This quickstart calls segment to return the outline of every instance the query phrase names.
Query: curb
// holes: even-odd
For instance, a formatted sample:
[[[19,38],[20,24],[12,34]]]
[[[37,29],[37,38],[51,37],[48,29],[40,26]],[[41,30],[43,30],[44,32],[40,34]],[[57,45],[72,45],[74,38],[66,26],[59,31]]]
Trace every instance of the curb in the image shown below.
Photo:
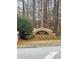
[[[24,46],[20,45],[16,47],[18,48],[34,48],[41,47],[52,46],[61,46],[61,44],[38,44],[36,45],[22,45]]]

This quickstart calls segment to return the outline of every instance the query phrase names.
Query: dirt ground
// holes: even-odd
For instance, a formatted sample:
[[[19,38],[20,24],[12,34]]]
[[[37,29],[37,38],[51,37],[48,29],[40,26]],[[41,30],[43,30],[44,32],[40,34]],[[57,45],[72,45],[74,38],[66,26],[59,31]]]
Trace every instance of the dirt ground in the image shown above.
[[[28,40],[23,40],[19,39],[17,43],[17,45],[20,45],[18,46],[23,45],[21,46],[26,45],[45,45],[49,44],[60,45],[61,44],[61,40],[40,40],[36,41],[38,40],[34,41]]]

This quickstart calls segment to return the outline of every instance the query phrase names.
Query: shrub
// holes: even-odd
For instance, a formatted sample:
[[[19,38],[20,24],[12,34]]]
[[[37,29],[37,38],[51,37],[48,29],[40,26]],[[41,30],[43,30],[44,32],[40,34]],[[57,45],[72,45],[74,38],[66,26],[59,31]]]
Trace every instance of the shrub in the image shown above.
[[[31,38],[32,30],[33,32],[33,27],[31,21],[29,21],[29,19],[25,17],[21,16],[17,16],[17,31],[19,31],[19,35],[21,39],[30,39]]]

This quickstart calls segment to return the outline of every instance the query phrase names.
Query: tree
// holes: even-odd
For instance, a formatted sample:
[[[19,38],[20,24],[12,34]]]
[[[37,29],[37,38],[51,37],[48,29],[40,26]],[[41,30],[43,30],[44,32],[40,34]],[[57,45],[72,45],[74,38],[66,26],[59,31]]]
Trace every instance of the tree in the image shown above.
[[[29,39],[31,34],[32,34],[33,28],[32,24],[29,20],[28,18],[21,16],[17,16],[17,31],[19,31],[19,35],[21,39]]]
[[[60,5],[60,0],[18,0],[22,2],[22,6],[24,7],[21,7],[21,5],[19,5],[23,12],[21,14],[19,11],[18,16],[19,15],[23,14],[21,15],[26,16],[30,19],[31,19],[32,23],[33,21],[33,26],[34,28],[41,27],[45,27],[51,29],[58,34],[59,34],[59,33],[61,29],[61,25],[59,24],[61,24],[60,20],[61,22],[60,17],[60,12],[59,14],[60,7],[59,9]],[[19,10],[19,8],[17,9]],[[54,1],[54,2],[53,3],[53,1]],[[53,5],[54,5],[54,6],[53,7]]]
[[[54,4],[53,15],[54,23],[53,21],[54,25],[54,31],[56,34],[57,36],[59,33],[59,0],[54,0]]]
[[[23,16],[25,16],[25,2],[26,1],[22,0],[22,3],[23,7],[22,5],[23,9]]]
[[[27,9],[26,7],[27,12],[27,16],[29,19],[29,12],[28,14],[29,7],[28,9],[29,5],[28,7],[29,0],[27,0]]]
[[[35,0],[33,0],[33,25],[35,28]]]
[[[44,25],[43,23],[44,27],[48,27],[48,22],[49,22],[47,18],[47,0],[44,0],[44,11],[43,9],[44,15],[43,19]]]
[[[47,20],[48,24],[48,28],[52,27],[51,26],[51,22],[50,15],[51,17],[50,10],[50,0],[47,0],[47,18],[48,22]]]

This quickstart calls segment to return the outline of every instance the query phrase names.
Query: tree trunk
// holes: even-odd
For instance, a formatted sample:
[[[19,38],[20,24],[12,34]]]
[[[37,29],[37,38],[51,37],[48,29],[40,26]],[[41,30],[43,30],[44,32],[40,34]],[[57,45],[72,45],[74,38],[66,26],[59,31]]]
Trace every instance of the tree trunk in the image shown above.
[[[25,4],[24,1],[25,0],[22,0],[23,6],[23,16],[25,16],[25,5],[23,4]]]
[[[29,18],[28,6],[29,0],[27,0],[27,17]]]
[[[35,27],[35,0],[33,0],[33,27]]]
[[[57,36],[59,33],[59,0],[55,1],[57,0],[54,0],[54,8],[53,13],[54,25],[54,31],[56,34]]]
[[[47,7],[48,7],[47,14],[47,18],[48,22],[47,20],[48,24],[48,28],[50,28],[51,23],[50,16],[50,7],[49,9],[50,5],[48,4],[50,4],[49,0],[47,0],[47,4],[48,2]]]

